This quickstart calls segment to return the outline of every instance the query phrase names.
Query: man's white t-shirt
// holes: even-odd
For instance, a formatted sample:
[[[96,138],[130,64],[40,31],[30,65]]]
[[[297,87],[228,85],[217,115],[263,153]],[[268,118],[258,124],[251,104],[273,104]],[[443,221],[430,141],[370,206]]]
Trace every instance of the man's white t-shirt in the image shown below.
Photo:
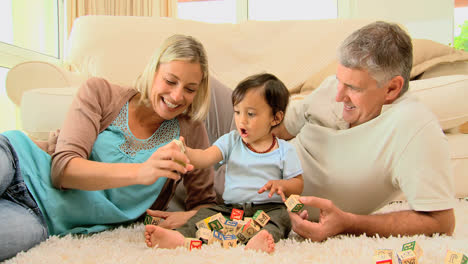
[[[314,92],[299,100],[292,100],[286,112],[285,125],[289,133],[297,136],[289,142],[295,146],[304,170],[304,196],[310,195],[330,199],[342,210],[357,214],[369,214],[382,207],[403,192],[411,208],[417,211],[433,211],[453,208],[454,194],[454,181],[450,159],[448,142],[434,114],[424,105],[409,95],[405,95],[388,105],[384,105],[379,116],[361,125],[351,128],[342,118],[343,104],[335,102],[337,79],[333,76],[326,79]],[[318,219],[317,209],[308,208],[311,219]]]

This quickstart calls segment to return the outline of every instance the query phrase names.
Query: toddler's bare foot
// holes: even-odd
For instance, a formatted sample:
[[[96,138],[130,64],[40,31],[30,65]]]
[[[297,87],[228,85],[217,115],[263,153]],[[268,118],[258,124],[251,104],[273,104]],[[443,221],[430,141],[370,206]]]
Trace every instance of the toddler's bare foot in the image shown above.
[[[159,248],[163,248],[172,249],[184,245],[184,239],[185,239],[183,235],[177,231],[162,228],[158,226],[152,225],[145,225],[145,242],[148,247],[153,247],[157,245]]]
[[[266,230],[262,230],[250,239],[245,248],[246,249],[251,249],[261,251],[268,253],[270,253],[274,252],[275,248],[275,243],[273,238],[271,234]]]

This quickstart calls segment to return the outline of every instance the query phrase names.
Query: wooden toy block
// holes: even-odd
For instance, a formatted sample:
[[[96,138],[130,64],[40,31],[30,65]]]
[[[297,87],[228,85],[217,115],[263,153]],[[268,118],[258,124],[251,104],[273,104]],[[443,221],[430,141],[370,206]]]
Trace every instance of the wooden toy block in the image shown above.
[[[413,241],[408,243],[403,244],[402,249],[402,251],[409,250],[415,251],[414,252],[415,254],[418,259],[420,258],[423,253],[422,248],[415,242],[417,241]]]
[[[418,259],[416,255],[413,250],[406,250],[397,253],[398,262],[401,264],[418,264]]]
[[[243,218],[244,212],[243,210],[234,208],[231,213],[230,219],[233,220],[242,220]]]
[[[181,152],[184,153],[186,152],[186,150],[183,143],[181,143],[183,142],[177,139],[173,139],[172,141],[176,143],[180,149]],[[178,160],[174,160],[178,163],[185,167],[187,165],[183,162]]]
[[[468,262],[468,257],[465,255],[464,254],[449,250],[447,250],[447,252],[446,256],[444,260],[444,264],[467,264]]]
[[[196,227],[199,229],[205,228],[206,229],[210,229],[210,228],[208,224],[210,220],[210,217],[208,217],[196,223]]]
[[[374,262],[377,264],[393,264],[393,251],[389,249],[379,249],[374,251]]]
[[[219,222],[220,221],[216,219],[211,221],[208,224],[211,230],[213,230],[220,231],[224,229],[223,225]]]
[[[144,221],[144,225],[158,225],[165,219],[158,217],[156,217],[146,214]]]
[[[240,242],[244,244],[246,244],[250,238],[251,237],[246,236],[246,234],[242,232],[240,232],[236,235],[239,241]]]
[[[262,227],[264,227],[270,219],[270,217],[262,210],[258,210],[254,215],[253,217],[254,221],[260,225]]]
[[[202,241],[195,238],[185,238],[184,245],[184,247],[190,250],[195,249],[201,249],[202,245]]]
[[[181,143],[183,142],[177,139],[173,139],[172,141],[176,143],[180,149],[181,152],[184,153],[186,152],[186,150],[183,143]]]
[[[225,235],[223,241],[222,239],[222,244],[223,248],[236,247],[237,245],[237,237],[234,235]]]
[[[250,219],[248,223],[247,224],[247,225],[251,225],[256,231],[256,232],[261,231],[259,230],[263,227],[259,225],[254,219]]]
[[[247,225],[247,222],[243,220],[239,220],[237,221],[238,225],[237,223],[237,228],[234,233],[235,234],[237,235],[238,233],[242,232],[243,227],[246,223]]]
[[[293,212],[298,212],[305,206],[299,200],[300,195],[290,195],[286,201],[285,203],[287,207],[288,211]]]
[[[217,220],[218,220],[221,225],[223,225],[223,229],[224,228],[224,224],[226,220],[226,218],[220,213],[218,213],[210,217],[210,221]]]
[[[213,229],[212,234],[212,235],[215,240],[213,241],[218,242],[222,242],[224,240],[224,236],[221,232],[214,230]]]
[[[393,264],[393,260],[387,255],[381,254],[379,255],[374,255],[374,262],[377,264]]]
[[[237,230],[238,222],[236,221],[232,221],[226,220],[226,222],[224,224],[224,229],[223,229],[226,234],[230,232],[231,233],[235,233]]]
[[[202,229],[197,230],[196,234],[196,238],[202,240],[204,242],[208,243],[208,242],[212,236],[212,231],[208,229],[204,228],[200,228]]]

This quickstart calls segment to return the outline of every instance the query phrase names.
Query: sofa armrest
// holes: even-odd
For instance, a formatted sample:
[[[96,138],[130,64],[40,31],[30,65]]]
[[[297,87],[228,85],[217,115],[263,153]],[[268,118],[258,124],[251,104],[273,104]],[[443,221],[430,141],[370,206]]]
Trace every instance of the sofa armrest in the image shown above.
[[[73,73],[56,65],[47,62],[35,61],[30,61],[28,62],[21,63],[15,66],[8,72],[6,80],[6,91],[9,98],[16,106],[20,107],[23,94],[24,92],[38,88],[48,88],[71,87],[77,87],[89,77],[77,73]]]

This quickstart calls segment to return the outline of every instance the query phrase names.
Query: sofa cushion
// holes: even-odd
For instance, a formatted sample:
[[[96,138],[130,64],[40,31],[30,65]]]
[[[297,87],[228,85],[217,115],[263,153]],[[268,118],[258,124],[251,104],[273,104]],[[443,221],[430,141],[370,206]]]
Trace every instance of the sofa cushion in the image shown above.
[[[444,76],[428,79],[411,81],[410,84],[409,92],[416,96],[435,113],[438,119],[442,128],[446,130],[456,127],[468,121],[468,105],[466,102],[466,98],[468,98],[468,75],[453,75],[449,76]]]
[[[438,43],[430,40],[422,39],[413,39],[413,67],[410,76],[412,80],[418,77],[418,79],[424,79],[448,75],[461,75],[468,74],[468,52],[457,50],[449,46]],[[338,62],[336,58],[332,60],[325,66],[311,75],[303,82],[291,89],[291,93],[299,93],[312,90],[318,87],[326,77],[335,74]]]
[[[447,62],[438,64],[426,70],[422,74],[419,78],[420,79],[426,79],[443,76],[450,75],[468,75],[468,59],[467,61]]]
[[[79,87],[65,87],[61,88],[41,88],[29,90],[23,93],[21,103],[20,105],[23,130],[27,132],[30,137],[41,140],[47,140],[50,131],[54,131],[60,127],[64,119],[68,109],[78,88]]]
[[[428,69],[432,67],[441,63],[446,63],[460,61],[468,61],[468,52],[457,50],[452,47],[442,44],[426,39],[413,39],[413,67],[411,73],[412,78],[422,73]]]

